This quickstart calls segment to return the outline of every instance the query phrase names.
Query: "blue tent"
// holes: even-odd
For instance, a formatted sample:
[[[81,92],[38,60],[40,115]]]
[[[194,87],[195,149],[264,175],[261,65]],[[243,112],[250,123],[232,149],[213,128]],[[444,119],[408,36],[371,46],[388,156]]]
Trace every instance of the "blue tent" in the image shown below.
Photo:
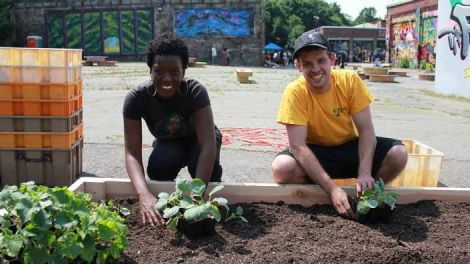
[[[276,44],[271,42],[272,43],[270,43],[266,45],[265,44],[264,50],[267,51],[279,51],[283,49],[284,48],[282,48]]]

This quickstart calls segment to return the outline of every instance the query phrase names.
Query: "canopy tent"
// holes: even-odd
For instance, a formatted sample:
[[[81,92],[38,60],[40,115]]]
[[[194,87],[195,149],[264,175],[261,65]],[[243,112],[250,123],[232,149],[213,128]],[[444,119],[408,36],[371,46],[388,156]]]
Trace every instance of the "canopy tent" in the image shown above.
[[[264,46],[264,50],[267,51],[279,51],[283,49],[284,48],[282,48],[276,44],[271,42],[271,43],[268,44]]]

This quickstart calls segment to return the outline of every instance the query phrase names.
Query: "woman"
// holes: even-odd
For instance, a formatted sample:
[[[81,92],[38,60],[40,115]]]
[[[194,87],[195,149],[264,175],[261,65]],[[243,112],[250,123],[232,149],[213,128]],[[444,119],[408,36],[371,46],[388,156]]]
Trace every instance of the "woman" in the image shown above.
[[[146,184],[142,160],[142,132],[141,119],[145,120],[149,130],[156,139],[153,144],[153,150],[149,158],[147,169],[147,174],[151,180],[174,180],[181,168],[187,166],[191,177],[197,177],[205,182],[221,180],[222,168],[219,163],[220,146],[222,136],[214,124],[210,102],[206,88],[196,80],[189,78],[185,78],[185,71],[188,65],[188,48],[182,40],[166,34],[151,42],[147,55],[147,64],[150,69],[151,80],[145,82],[129,92],[125,99],[123,112],[124,120],[125,160],[127,172],[133,184],[138,196],[142,221],[154,224],[164,223],[164,218],[153,208],[158,199],[151,193]]]

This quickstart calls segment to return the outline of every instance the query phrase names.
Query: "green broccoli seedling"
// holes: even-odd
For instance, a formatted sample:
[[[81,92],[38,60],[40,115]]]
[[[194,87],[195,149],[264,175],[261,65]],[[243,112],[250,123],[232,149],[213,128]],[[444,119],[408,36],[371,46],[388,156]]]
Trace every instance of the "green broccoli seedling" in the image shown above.
[[[380,179],[375,182],[374,187],[365,191],[360,198],[356,208],[358,213],[364,215],[368,213],[370,209],[382,207],[387,204],[393,210],[395,206],[397,200],[398,194],[394,192],[389,191],[385,191],[385,185],[382,179]]]

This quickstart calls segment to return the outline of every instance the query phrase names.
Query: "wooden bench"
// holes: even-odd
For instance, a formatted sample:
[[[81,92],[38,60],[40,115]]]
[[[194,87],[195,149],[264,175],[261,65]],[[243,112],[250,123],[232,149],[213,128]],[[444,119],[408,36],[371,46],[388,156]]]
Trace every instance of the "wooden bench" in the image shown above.
[[[419,75],[419,79],[422,80],[434,81],[435,79],[435,74],[433,73],[420,73]]]
[[[407,72],[403,71],[392,70],[388,71],[389,76],[390,75],[394,75],[402,77],[407,77],[407,75],[408,77]]]
[[[237,80],[241,83],[248,83],[250,82],[249,77],[253,76],[253,72],[249,69],[236,69],[235,71],[237,76]]]
[[[93,66],[96,62],[96,65],[101,66],[115,66],[117,62],[117,61],[106,60],[107,56],[84,56],[85,60],[81,62],[83,66]]]
[[[373,74],[369,74],[369,81],[374,82],[378,82],[391,83],[395,82],[395,77],[397,76],[391,75],[383,75]]]
[[[388,75],[388,69],[375,67],[370,67],[368,68],[363,68],[364,73],[367,75]]]

